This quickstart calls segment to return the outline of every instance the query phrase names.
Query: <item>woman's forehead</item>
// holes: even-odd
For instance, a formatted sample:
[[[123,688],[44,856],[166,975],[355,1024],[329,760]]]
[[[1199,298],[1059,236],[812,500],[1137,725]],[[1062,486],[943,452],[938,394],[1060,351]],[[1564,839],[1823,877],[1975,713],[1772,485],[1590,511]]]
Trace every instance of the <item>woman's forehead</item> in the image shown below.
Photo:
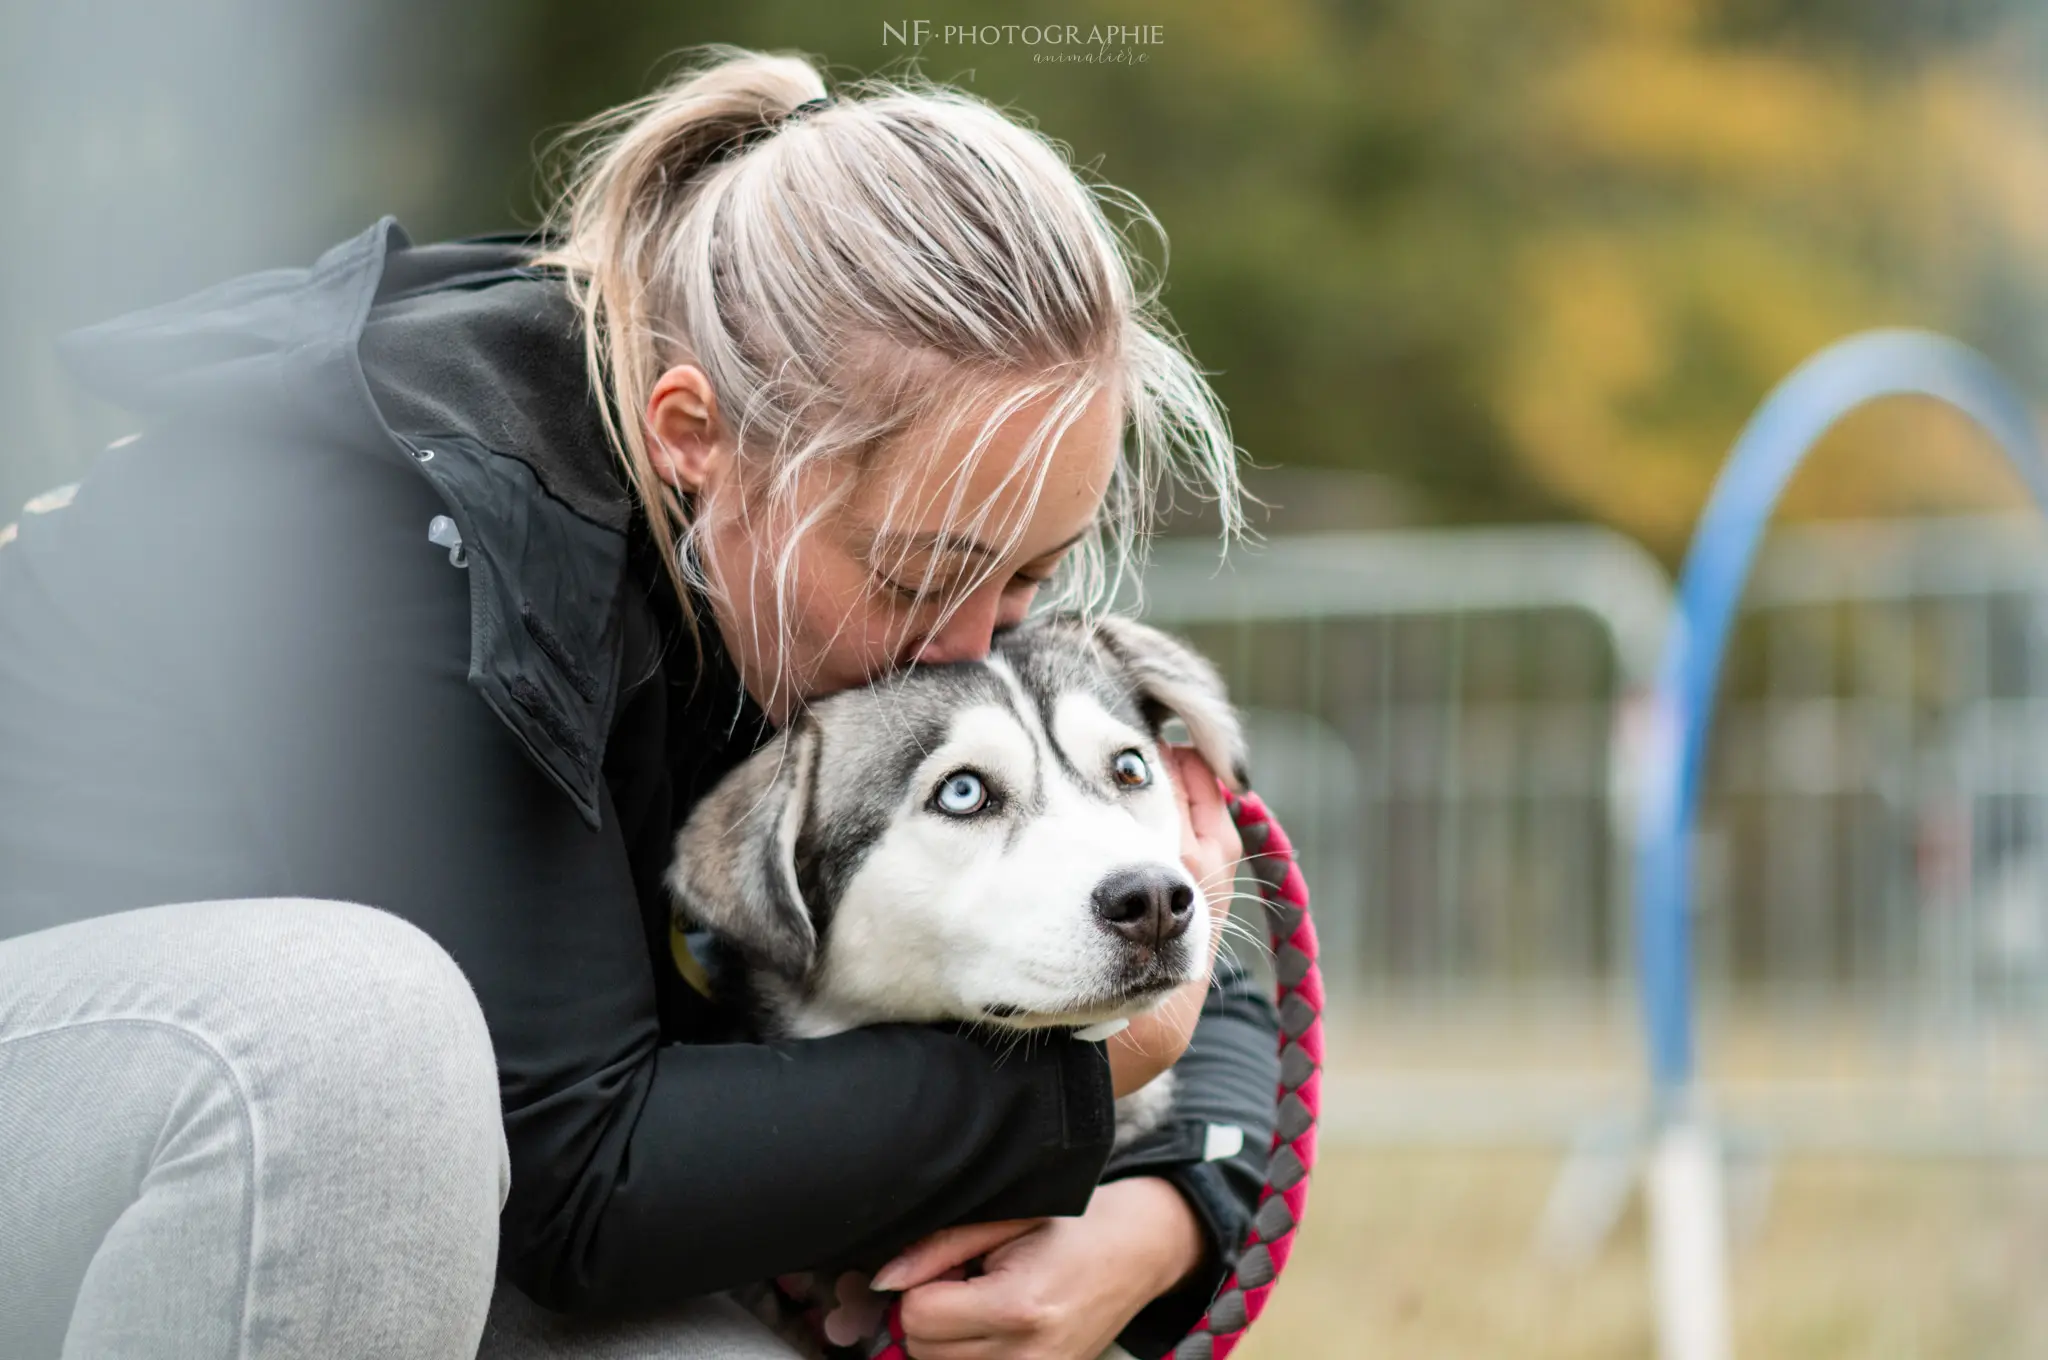
[[[964,423],[938,446],[913,434],[898,439],[849,506],[855,545],[866,552],[898,556],[917,553],[977,560],[1003,556],[1005,539],[1020,531],[1026,538],[1062,535],[1038,548],[1038,555],[1066,548],[1085,533],[1107,492],[1121,448],[1121,413],[1110,394],[1098,390],[1082,410],[1063,412],[1065,428],[1054,433],[1055,415],[1026,406],[981,441],[982,427]]]

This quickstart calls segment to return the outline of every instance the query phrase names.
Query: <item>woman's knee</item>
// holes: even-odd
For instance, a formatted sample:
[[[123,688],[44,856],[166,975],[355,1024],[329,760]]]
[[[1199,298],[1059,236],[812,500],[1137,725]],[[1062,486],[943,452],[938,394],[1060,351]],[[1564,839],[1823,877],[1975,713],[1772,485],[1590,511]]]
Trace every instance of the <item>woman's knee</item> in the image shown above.
[[[250,966],[267,974],[256,984],[272,992],[283,1024],[302,1030],[311,1042],[339,1057],[360,1056],[387,1078],[425,1079],[441,1090],[451,1077],[487,1087],[496,1102],[495,1065],[483,1013],[471,983],[442,945],[415,924],[377,907],[313,899],[280,899],[266,903],[263,919],[250,930],[231,932],[245,942]],[[345,1035],[355,1041],[346,1052],[335,1051],[329,1040]]]
[[[361,1122],[357,1131],[393,1149],[410,1144],[424,1157],[457,1157],[487,1161],[499,1177],[495,1206],[501,1208],[510,1182],[495,1058],[482,1009],[468,977],[440,944],[413,923],[376,907],[309,899],[285,899],[270,904],[274,945],[251,962],[281,970],[268,984],[275,996],[272,1069],[287,1074],[325,1108]]]
[[[421,1160],[455,1160],[494,1177],[500,1207],[510,1185],[495,1060],[480,1004],[466,976],[440,943],[409,921],[374,906],[317,899],[279,898],[178,903],[89,918],[0,944],[0,1037],[116,1019],[150,1021],[181,1030],[216,1053],[264,1120],[291,1133],[293,1146],[369,1140],[398,1154],[415,1147]]]
[[[96,918],[0,944],[0,1076],[13,1054],[19,1078],[36,1056],[59,1063],[42,1082],[13,1082],[13,1114],[33,1129],[85,1113],[61,1066],[103,1074],[92,1090],[149,1110],[102,1109],[93,1127],[136,1126],[136,1138],[97,1157],[78,1140],[45,1143],[46,1174],[74,1161],[74,1179],[127,1185],[137,1207],[116,1211],[122,1231],[106,1233],[93,1263],[107,1287],[83,1294],[116,1321],[136,1308],[107,1301],[133,1292],[131,1277],[174,1278],[182,1260],[237,1259],[232,1244],[247,1252],[248,1299],[291,1301],[341,1274],[354,1278],[353,1292],[403,1316],[482,1315],[495,1267],[497,1223],[510,1180],[494,1058],[476,995],[454,960],[424,932],[386,911],[343,903],[295,899],[180,904]],[[186,1244],[216,1219],[220,1250],[191,1253]],[[181,1167],[176,1178],[156,1178],[150,1164],[167,1155]],[[266,1225],[260,1236],[234,1228],[256,1218]],[[174,1293],[211,1297],[197,1284]]]

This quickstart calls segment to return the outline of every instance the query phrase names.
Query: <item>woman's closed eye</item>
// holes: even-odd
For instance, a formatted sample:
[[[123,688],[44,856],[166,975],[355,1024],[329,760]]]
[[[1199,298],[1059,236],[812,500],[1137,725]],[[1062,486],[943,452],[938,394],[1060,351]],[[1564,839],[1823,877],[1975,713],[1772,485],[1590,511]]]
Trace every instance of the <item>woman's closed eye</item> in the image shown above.
[[[920,588],[906,586],[885,577],[877,576],[876,580],[883,590],[903,603],[914,605],[920,603],[926,598],[924,593]]]
[[[928,589],[906,585],[889,578],[877,576],[877,581],[898,601],[913,607],[946,599],[949,587],[935,587]],[[1014,575],[1004,588],[1006,593],[1036,588],[1050,579],[1052,573],[1039,574],[1020,572]]]

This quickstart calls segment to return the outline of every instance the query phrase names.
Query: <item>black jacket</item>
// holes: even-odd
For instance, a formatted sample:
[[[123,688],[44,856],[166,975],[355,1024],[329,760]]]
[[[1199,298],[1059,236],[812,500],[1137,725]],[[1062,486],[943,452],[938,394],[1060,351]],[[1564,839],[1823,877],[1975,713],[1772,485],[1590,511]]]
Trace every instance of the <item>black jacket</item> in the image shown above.
[[[479,993],[498,1060],[513,1179],[502,1222],[501,1268],[528,1295],[567,1312],[630,1309],[796,1269],[875,1263],[922,1234],[955,1221],[1079,1212],[1102,1174],[1163,1173],[1185,1191],[1211,1235],[1213,1271],[1140,1315],[1124,1344],[1155,1355],[1199,1316],[1252,1207],[1270,1131],[1274,1016],[1237,970],[1223,969],[1186,1061],[1175,1122],[1107,1167],[1112,1102],[1103,1047],[1055,1034],[1008,1055],[945,1027],[882,1026],[817,1041],[721,1043],[720,1018],[673,963],[662,874],[676,827],[696,797],[770,735],[704,613],[701,671],[651,543],[604,441],[581,355],[580,322],[557,277],[526,267],[531,248],[503,237],[415,248],[389,218],[305,268],[264,272],[66,337],[63,356],[87,387],[140,416],[141,436],[102,453],[67,506],[27,515],[0,554],[0,937],[129,907],[223,897],[320,897],[371,903],[418,923],[448,949]],[[1210,1124],[1243,1127],[1245,1152],[1210,1163],[1201,1159]]]

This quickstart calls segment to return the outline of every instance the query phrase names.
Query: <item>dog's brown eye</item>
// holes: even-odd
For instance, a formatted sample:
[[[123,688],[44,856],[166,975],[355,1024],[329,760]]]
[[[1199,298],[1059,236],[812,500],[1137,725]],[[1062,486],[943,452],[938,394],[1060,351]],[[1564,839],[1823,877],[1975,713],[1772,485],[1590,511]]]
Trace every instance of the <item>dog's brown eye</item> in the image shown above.
[[[1139,787],[1149,782],[1149,767],[1141,753],[1134,749],[1128,749],[1118,753],[1113,762],[1113,771],[1119,783],[1127,787]]]
[[[972,771],[960,770],[949,775],[940,785],[934,796],[933,803],[940,811],[953,816],[967,816],[979,811],[988,801],[987,790],[981,777]]]

